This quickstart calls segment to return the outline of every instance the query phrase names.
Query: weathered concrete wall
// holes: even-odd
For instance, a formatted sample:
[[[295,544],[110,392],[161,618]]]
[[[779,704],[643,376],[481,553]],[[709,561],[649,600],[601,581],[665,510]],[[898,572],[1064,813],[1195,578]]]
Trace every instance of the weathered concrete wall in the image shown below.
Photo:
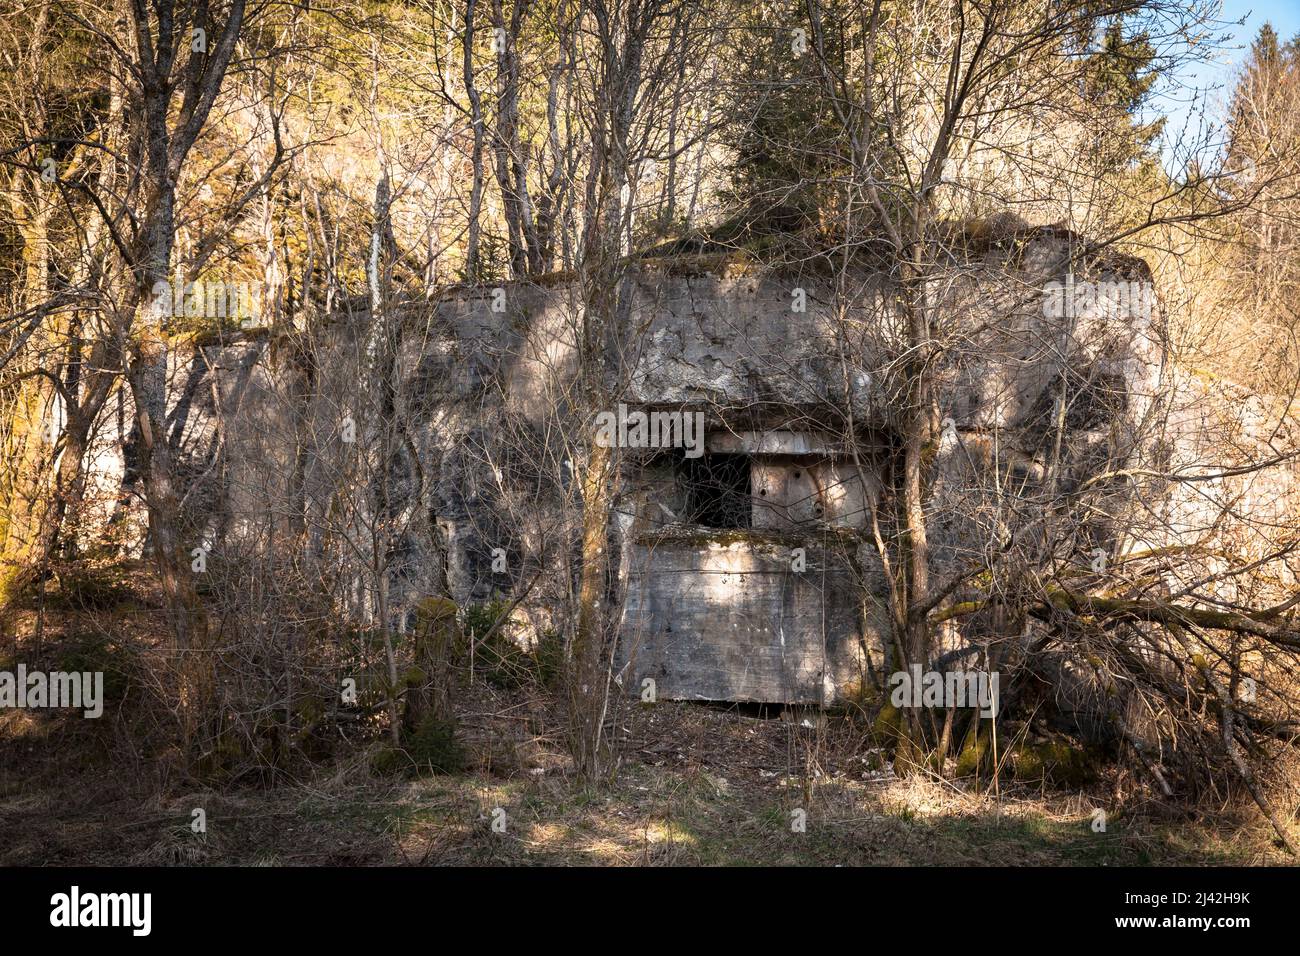
[[[840,542],[816,545],[785,536],[759,533],[716,535],[699,532],[642,536],[631,548],[618,662],[620,683],[639,694],[651,679],[658,698],[828,704],[849,688],[867,680],[868,649],[878,644],[881,635],[864,630],[876,624],[862,618],[863,574]]]

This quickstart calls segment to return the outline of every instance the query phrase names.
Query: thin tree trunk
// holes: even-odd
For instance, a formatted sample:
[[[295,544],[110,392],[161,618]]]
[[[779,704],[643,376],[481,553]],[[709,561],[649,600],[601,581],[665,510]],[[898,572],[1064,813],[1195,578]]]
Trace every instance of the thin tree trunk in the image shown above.
[[[474,15],[477,0],[467,0],[463,41],[463,77],[470,108],[473,141],[471,157],[472,181],[467,219],[465,274],[467,281],[475,282],[480,272],[480,223],[483,195],[484,175],[483,171],[484,125],[480,96],[474,79],[473,62]]]

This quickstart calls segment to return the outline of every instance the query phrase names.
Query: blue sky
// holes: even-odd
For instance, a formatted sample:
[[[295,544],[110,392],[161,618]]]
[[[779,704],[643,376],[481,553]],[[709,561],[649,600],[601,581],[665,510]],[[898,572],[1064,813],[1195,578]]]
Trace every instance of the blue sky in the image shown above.
[[[1176,137],[1185,126],[1194,134],[1199,124],[1192,103],[1193,90],[1200,90],[1210,118],[1217,122],[1221,117],[1222,105],[1230,93],[1236,72],[1260,27],[1266,22],[1271,23],[1283,42],[1300,33],[1300,0],[1223,0],[1221,20],[1232,21],[1245,18],[1244,25],[1225,27],[1223,31],[1233,36],[1218,52],[1214,62],[1196,64],[1179,78],[1179,89],[1168,91],[1154,100],[1151,108],[1168,116],[1166,127],[1168,136]],[[1176,161],[1167,147],[1165,154],[1167,165],[1175,165]]]

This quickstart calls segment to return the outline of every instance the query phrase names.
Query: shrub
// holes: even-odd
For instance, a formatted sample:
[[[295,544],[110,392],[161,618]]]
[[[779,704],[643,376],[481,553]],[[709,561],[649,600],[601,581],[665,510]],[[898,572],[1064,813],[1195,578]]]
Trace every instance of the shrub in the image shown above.
[[[416,776],[426,773],[448,774],[457,773],[465,767],[466,753],[457,736],[457,726],[454,720],[444,720],[429,715],[411,733],[403,735],[403,747],[385,747],[376,754],[372,762],[374,772],[383,776],[401,775]]]
[[[505,602],[495,601],[466,608],[464,629],[467,639],[462,656],[462,666],[468,666],[468,640],[474,641],[474,672],[493,686],[503,689],[513,689],[529,685],[552,687],[560,675],[563,661],[563,639],[555,630],[544,631],[533,648],[524,648],[509,634],[513,625],[507,622],[485,639],[506,608]]]

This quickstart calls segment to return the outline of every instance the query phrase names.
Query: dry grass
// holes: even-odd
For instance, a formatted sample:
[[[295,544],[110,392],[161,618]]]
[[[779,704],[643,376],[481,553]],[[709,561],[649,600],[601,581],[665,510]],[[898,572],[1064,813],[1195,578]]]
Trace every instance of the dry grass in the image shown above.
[[[593,790],[579,786],[569,772],[549,701],[536,693],[505,694],[477,686],[463,701],[462,732],[472,763],[465,774],[397,780],[371,775],[369,743],[302,778],[270,788],[205,789],[177,784],[159,790],[156,779],[119,773],[111,761],[75,758],[61,746],[88,744],[59,727],[5,736],[0,774],[0,863],[6,864],[557,865],[1029,865],[1279,864],[1289,862],[1248,807],[1203,818],[1163,811],[1135,800],[1116,805],[1111,780],[1086,793],[1057,793],[1002,786],[996,795],[928,776],[897,777],[853,721],[832,719],[814,727],[685,703],[630,708],[616,724],[622,767],[613,784]],[[207,833],[191,831],[193,809],[206,811]],[[1106,832],[1093,832],[1092,817],[1097,808],[1108,812]],[[795,832],[796,810],[805,813],[806,829]]]
[[[219,787],[201,785],[177,771],[172,753],[149,747],[140,686],[131,677],[157,639],[158,616],[147,597],[83,611],[66,609],[46,622],[42,658],[58,662],[90,640],[109,666],[120,668],[119,693],[99,720],[86,721],[61,712],[0,712],[0,865],[101,864],[441,865],[997,865],[1291,864],[1252,805],[1235,803],[1179,808],[1154,800],[1139,780],[1112,770],[1084,792],[1063,792],[1002,780],[994,790],[923,775],[898,777],[860,719],[822,714],[770,714],[681,703],[627,704],[611,725],[621,765],[613,782],[587,789],[573,777],[563,738],[564,717],[553,698],[537,688],[504,692],[479,683],[458,692],[458,725],[468,760],[463,774],[407,779],[375,776],[370,763],[385,738],[382,725],[335,728],[333,757],[274,777],[251,775]],[[1272,788],[1283,812],[1295,820],[1297,788],[1278,779]],[[206,833],[191,828],[195,808],[206,811]],[[1107,813],[1105,833],[1090,826],[1097,809]],[[0,667],[15,649],[0,646]]]

